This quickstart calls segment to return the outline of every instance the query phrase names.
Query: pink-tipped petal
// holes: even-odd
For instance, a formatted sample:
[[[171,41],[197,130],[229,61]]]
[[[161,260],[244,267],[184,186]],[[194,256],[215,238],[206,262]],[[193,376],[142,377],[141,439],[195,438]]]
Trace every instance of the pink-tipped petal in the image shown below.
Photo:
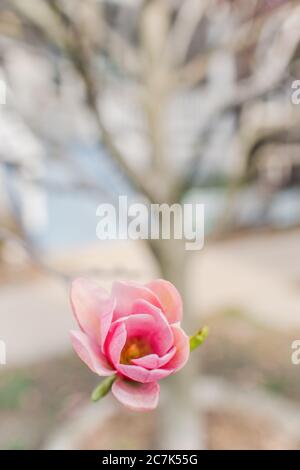
[[[156,307],[148,302],[144,300],[138,300],[133,304],[132,311],[132,315],[146,314],[153,317],[155,324],[156,334],[155,332],[156,341],[164,344],[163,349],[159,348],[160,350],[158,354],[161,356],[167,352],[172,346],[174,340],[172,331],[168,322],[166,318],[161,309]]]
[[[181,321],[182,318],[183,308],[181,296],[175,286],[168,281],[159,279],[151,282],[146,285],[158,298],[161,303],[163,307],[164,312],[170,324],[173,324]]]
[[[158,404],[159,398],[159,394],[160,388],[158,383],[139,384],[132,382],[127,381],[118,378],[112,385],[112,392],[117,400],[125,406],[130,409],[136,411],[150,411],[156,408]]]
[[[144,300],[136,300],[132,307],[132,315],[146,314],[153,317],[158,326],[163,330],[171,331],[170,326],[162,310],[159,308]]]
[[[111,326],[113,316],[115,307],[116,305],[116,301],[112,298],[111,298],[107,301],[106,308],[105,310],[104,307],[101,315],[100,318],[100,343],[102,352],[104,352],[104,347],[105,343],[109,330]]]
[[[73,281],[71,289],[71,303],[75,317],[82,331],[83,331],[94,340],[98,343],[104,344],[105,338],[110,326],[112,318],[114,306],[113,300],[108,295],[105,290],[100,287],[97,283],[91,280],[83,279],[77,279]]]
[[[190,352],[190,343],[189,338],[181,328],[174,325],[170,325],[174,335],[174,345],[176,349],[176,352],[172,359],[164,366],[165,369],[172,370],[175,372],[181,369],[187,362],[189,358]]]
[[[148,370],[143,367],[139,366],[122,364],[118,364],[116,368],[119,373],[128,378],[134,381],[142,383],[149,383],[158,381],[168,376],[173,373],[173,369],[158,369]]]
[[[114,282],[112,288],[112,296],[116,301],[116,306],[113,319],[116,320],[122,317],[126,316],[131,315],[132,311],[132,306],[136,300],[145,300],[159,308],[162,308],[159,300],[155,293],[146,287],[134,283],[118,282]]]
[[[140,358],[130,360],[133,365],[141,366],[149,370],[156,369],[162,367],[170,361],[175,354],[176,353],[176,349],[174,346],[168,353],[161,357],[156,354],[150,354]]]
[[[102,353],[99,346],[90,338],[82,331],[71,331],[71,341],[74,349],[77,354],[84,363],[95,373],[101,376],[109,376],[113,374],[114,370],[110,366],[107,361],[105,357]]]
[[[169,324],[168,324],[160,310],[144,301],[139,301],[134,305],[138,305],[137,311],[133,307],[133,314],[125,319],[124,322],[126,325],[127,335],[128,339],[137,337],[142,338],[150,347],[152,353],[162,356],[167,353],[172,346],[174,341],[173,333]],[[140,314],[134,313],[140,310],[140,305],[144,305],[144,311],[148,313]]]
[[[107,353],[109,358],[111,362],[115,367],[119,364],[122,350],[125,345],[127,337],[126,325],[122,322],[117,322],[113,326],[111,331],[109,333],[107,339]]]

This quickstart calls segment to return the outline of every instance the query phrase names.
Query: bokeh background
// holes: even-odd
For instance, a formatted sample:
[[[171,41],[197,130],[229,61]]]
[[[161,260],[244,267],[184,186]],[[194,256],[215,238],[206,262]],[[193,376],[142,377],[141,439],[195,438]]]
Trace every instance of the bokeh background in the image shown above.
[[[0,449],[181,449],[300,449],[300,367],[291,363],[292,342],[300,339],[300,113],[297,94],[300,77],[300,1],[278,0],[0,0],[0,339],[6,343],[7,365],[0,365]],[[68,301],[69,282],[78,275],[92,276],[109,289],[113,279],[145,281],[161,275],[176,284],[185,301],[185,328],[190,334],[205,323],[211,329],[208,341],[194,353],[186,370],[162,383],[162,398],[157,412],[143,414],[129,413],[108,397],[96,405],[88,399],[98,380],[72,353],[68,331],[74,324]],[[96,236],[96,208],[103,202],[116,203],[121,193],[135,201],[204,203],[206,212],[206,242],[201,252],[185,252],[182,242],[99,241]]]

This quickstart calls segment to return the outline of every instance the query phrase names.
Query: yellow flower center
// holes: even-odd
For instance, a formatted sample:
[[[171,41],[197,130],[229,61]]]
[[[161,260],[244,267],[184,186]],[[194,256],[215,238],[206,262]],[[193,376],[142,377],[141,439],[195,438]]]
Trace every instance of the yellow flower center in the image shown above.
[[[150,353],[151,351],[149,344],[146,343],[143,339],[137,338],[130,338],[126,343],[121,353],[121,358],[120,360],[121,364],[126,364],[126,365],[130,364],[132,359],[135,359],[140,358]]]

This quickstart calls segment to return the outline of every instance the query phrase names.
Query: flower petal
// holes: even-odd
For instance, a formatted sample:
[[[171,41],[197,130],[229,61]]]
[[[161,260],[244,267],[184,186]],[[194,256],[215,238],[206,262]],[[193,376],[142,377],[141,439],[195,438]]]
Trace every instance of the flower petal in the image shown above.
[[[130,315],[132,312],[132,306],[136,300],[145,300],[159,308],[161,308],[160,302],[156,294],[146,287],[138,284],[133,283],[119,282],[114,282],[112,288],[112,295],[116,300],[116,306],[113,319],[116,320],[122,317]]]
[[[150,354],[136,359],[132,359],[131,362],[134,365],[141,366],[149,370],[153,369],[157,369],[164,366],[166,364],[170,361],[175,354],[176,353],[176,349],[174,346],[168,353],[161,357],[156,354]]]
[[[117,400],[130,409],[136,411],[148,411],[152,410],[156,408],[158,404],[160,387],[158,383],[140,384],[123,380],[119,378],[112,384],[112,392]]]
[[[187,362],[189,358],[190,352],[190,346],[189,337],[185,333],[179,326],[171,325],[171,328],[173,332],[174,338],[174,345],[176,349],[176,352],[172,359],[164,367],[164,369],[172,370],[174,372],[180,370]]]
[[[126,324],[127,335],[128,339],[138,337],[144,339],[151,346],[151,352],[162,356],[168,352],[173,345],[174,339],[172,330],[161,311],[147,302],[143,301],[137,301],[134,305],[132,311],[132,315],[124,319],[124,323]],[[135,313],[144,311],[144,314]]]
[[[111,323],[114,307],[114,302],[108,295],[105,290],[100,287],[97,283],[91,280],[83,279],[77,279],[73,281],[71,289],[71,303],[75,317],[81,329],[95,341],[103,346],[105,339]]]
[[[109,330],[111,326],[113,315],[116,304],[116,300],[112,298],[108,298],[106,306],[106,310],[103,305],[103,310],[101,315],[100,318],[100,343],[102,351],[103,353],[104,351],[104,346]]]
[[[173,324],[181,321],[182,317],[183,308],[182,301],[181,297],[178,291],[173,284],[165,280],[158,279],[147,284],[146,286],[157,296],[163,307],[164,312],[170,324]]]
[[[115,373],[108,363],[105,357],[102,353],[99,346],[82,331],[70,331],[73,348],[83,362],[89,367],[92,371],[101,376],[109,376]]]
[[[127,336],[126,326],[125,326],[124,322],[116,322],[113,326],[107,337],[107,344],[106,349],[107,355],[111,362],[115,367],[119,364],[122,350],[124,347],[126,342]]]
[[[116,367],[117,371],[125,377],[137,382],[146,383],[155,382],[167,377],[175,370],[166,368],[158,369],[148,370],[141,366],[122,364],[118,364]]]

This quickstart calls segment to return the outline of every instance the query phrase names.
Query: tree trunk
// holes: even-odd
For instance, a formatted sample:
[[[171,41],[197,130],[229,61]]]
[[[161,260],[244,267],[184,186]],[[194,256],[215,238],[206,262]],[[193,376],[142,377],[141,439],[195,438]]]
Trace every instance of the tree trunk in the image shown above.
[[[202,449],[204,441],[201,422],[201,417],[192,396],[192,389],[199,372],[198,362],[194,356],[189,362],[179,373],[171,377],[164,382],[164,386],[168,385],[165,395],[165,400],[162,405],[159,416],[160,416],[159,441],[156,445],[162,449]],[[184,240],[160,240],[155,242],[156,255],[160,265],[162,276],[171,282],[177,287],[183,298],[184,306],[183,327],[189,336],[200,326],[195,324],[195,320],[190,305],[190,293],[188,287],[188,254],[185,250]]]

